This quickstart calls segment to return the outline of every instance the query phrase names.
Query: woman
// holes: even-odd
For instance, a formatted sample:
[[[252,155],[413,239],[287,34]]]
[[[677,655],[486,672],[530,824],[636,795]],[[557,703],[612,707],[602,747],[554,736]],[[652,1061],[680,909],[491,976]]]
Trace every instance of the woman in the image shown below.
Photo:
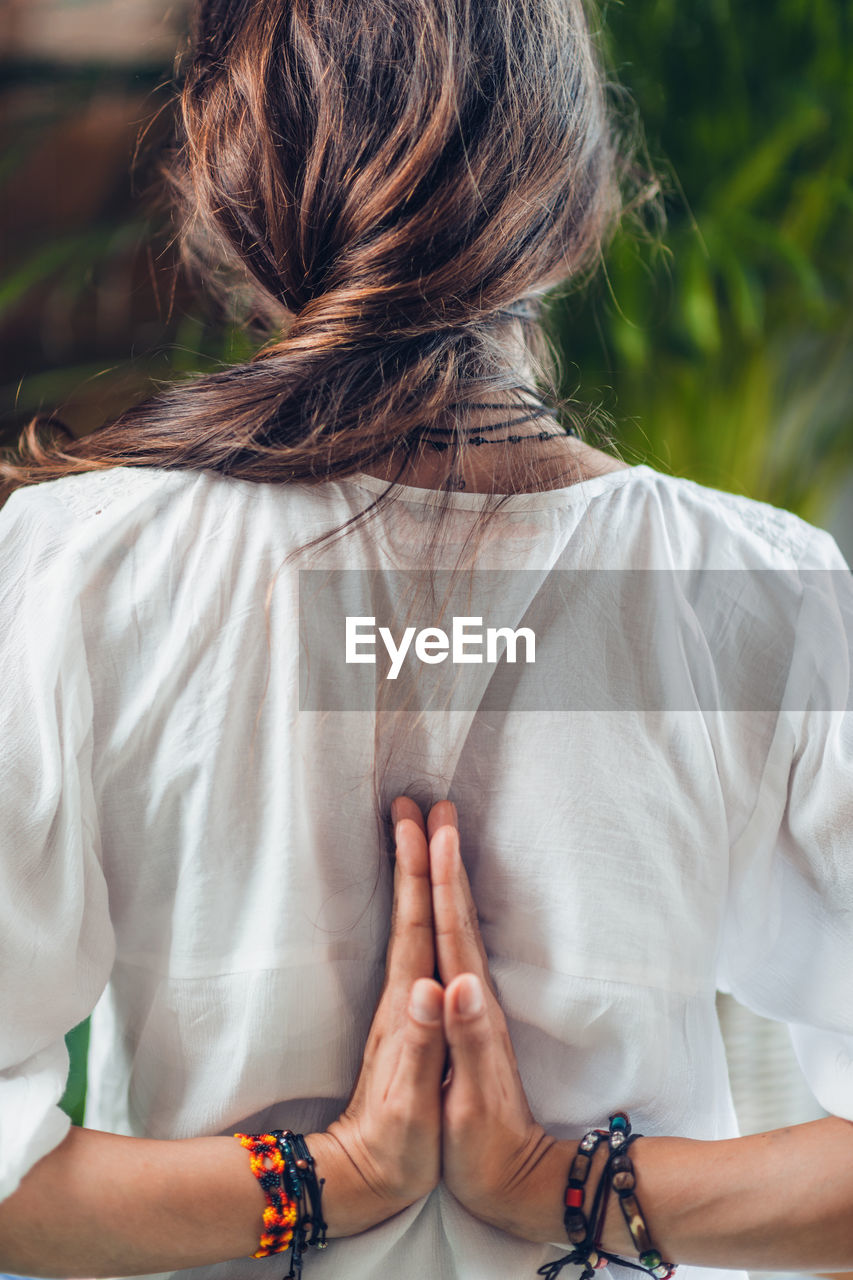
[[[183,69],[179,139],[170,173],[185,216],[187,250],[270,330],[270,342],[252,363],[173,388],[87,439],[62,446],[32,430],[2,472],[12,494],[2,512],[2,873],[3,1021],[0,1267],[33,1275],[281,1275],[282,1258],[246,1263],[258,1245],[264,1199],[236,1134],[300,1131],[316,1164],[330,1246],[307,1257],[312,1276],[532,1276],[568,1255],[562,1208],[567,1172],[583,1133],[623,1108],[645,1137],[630,1149],[649,1232],[667,1261],[716,1269],[853,1267],[853,1078],[850,640],[849,573],[831,537],[784,512],[621,463],[565,433],[531,385],[548,377],[536,321],[542,293],[593,264],[617,215],[625,164],[611,135],[592,43],[579,2],[206,0]],[[758,1138],[738,1138],[713,1000],[719,984],[765,1014],[787,1021],[826,1120]],[[93,1009],[86,1129],[71,1131],[58,1106],[68,1065],[62,1035]],[[490,618],[505,662],[453,647],[442,625]],[[610,1192],[599,1249],[630,1259],[634,1243]],[[383,856],[386,815],[395,796],[396,861]],[[349,662],[342,641],[347,623],[364,629]],[[609,1154],[601,1144],[589,1175],[590,1196]],[[403,680],[379,668],[380,639]]]

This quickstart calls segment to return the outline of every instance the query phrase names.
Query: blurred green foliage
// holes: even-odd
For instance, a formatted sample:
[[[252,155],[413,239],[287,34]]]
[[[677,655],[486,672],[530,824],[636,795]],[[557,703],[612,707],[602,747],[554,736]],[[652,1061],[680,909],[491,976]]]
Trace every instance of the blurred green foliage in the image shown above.
[[[632,93],[646,134],[651,165],[663,181],[667,227],[663,236],[638,237],[629,220],[610,248],[604,274],[583,295],[555,295],[548,325],[566,364],[562,391],[600,402],[615,420],[614,439],[624,457],[785,507],[817,521],[853,463],[853,82],[853,10],[832,0],[777,0],[772,4],[733,5],[727,0],[652,0],[644,5],[609,3],[604,13],[604,42],[617,77]]]
[[[238,327],[225,325],[182,279],[176,286],[171,226],[156,205],[163,185],[156,170],[162,143],[167,135],[167,79],[160,68],[9,66],[0,117],[0,216],[3,261],[0,267],[0,438],[8,443],[34,412],[54,410],[77,431],[86,432],[164,382],[248,357],[257,347]]]

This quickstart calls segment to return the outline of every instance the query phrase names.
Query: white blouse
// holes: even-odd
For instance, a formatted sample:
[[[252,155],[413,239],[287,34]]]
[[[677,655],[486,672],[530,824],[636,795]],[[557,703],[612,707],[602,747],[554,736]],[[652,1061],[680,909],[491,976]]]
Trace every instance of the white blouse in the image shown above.
[[[626,1108],[638,1132],[715,1139],[737,1134],[714,998],[718,985],[761,1014],[786,1022],[813,1094],[828,1112],[853,1120],[853,592],[846,562],[830,535],[779,509],[635,466],[562,489],[511,497],[488,530],[468,616],[535,632],[535,663],[519,638],[515,664],[419,660],[413,639],[396,685],[383,674],[380,626],[402,585],[421,584],[434,491],[403,486],[393,507],[312,556],[288,554],[371,504],[386,484],[366,474],[318,485],[259,486],[210,474],[127,468],[66,478],[14,493],[0,514],[0,1198],[11,1194],[29,1168],[64,1139],[69,1122],[58,1107],[69,1065],[63,1035],[93,1010],[86,1122],[94,1128],[158,1138],[326,1127],[348,1100],[381,984],[389,920],[391,865],[383,819],[394,794],[454,799],[486,945],[533,1113],[557,1137],[572,1137]],[[534,1280],[537,1268],[568,1249],[522,1242],[479,1223],[441,1187],[393,1220],[306,1258],[309,1280],[385,1280],[391,1276]],[[451,567],[486,498],[454,492],[439,563]],[[281,1257],[181,1272],[207,1280],[279,1279]],[[377,662],[345,662],[345,617],[362,617],[358,651]],[[449,615],[422,605],[419,618],[450,633]],[[380,714],[369,704],[377,690],[393,699]],[[438,701],[418,703],[419,689],[438,687]]]

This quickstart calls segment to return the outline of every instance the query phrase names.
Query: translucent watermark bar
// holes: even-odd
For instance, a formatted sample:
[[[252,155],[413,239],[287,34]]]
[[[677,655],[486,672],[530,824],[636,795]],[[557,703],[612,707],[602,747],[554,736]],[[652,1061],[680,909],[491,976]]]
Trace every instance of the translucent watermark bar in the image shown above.
[[[300,709],[308,711],[472,711],[479,708],[501,711],[841,711],[850,709],[853,659],[853,575],[843,570],[513,570],[439,571],[311,569],[299,571],[299,645]]]

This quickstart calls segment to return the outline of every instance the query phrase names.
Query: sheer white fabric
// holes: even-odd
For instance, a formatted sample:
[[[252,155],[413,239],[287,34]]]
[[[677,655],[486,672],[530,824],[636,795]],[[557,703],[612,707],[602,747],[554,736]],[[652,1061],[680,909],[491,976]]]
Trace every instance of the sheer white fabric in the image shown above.
[[[695,613],[710,663],[734,639],[742,685],[811,691],[777,707],[667,705],[432,712],[415,721],[376,717],[368,711],[300,711],[298,567],[418,569],[435,492],[405,487],[394,507],[315,557],[281,565],[292,550],[367,506],[386,485],[368,475],[316,486],[258,486],[204,474],[128,469],[73,477],[15,493],[0,514],[0,963],[0,1196],[11,1195],[26,1171],[61,1141],[69,1124],[58,1107],[68,1066],[63,1034],[93,1010],[87,1124],[121,1133],[165,1138],[277,1127],[323,1129],[347,1100],[381,984],[392,873],[384,830],[374,808],[374,752],[391,747],[378,779],[380,804],[405,791],[427,804],[448,794],[460,807],[463,846],[490,959],[533,1112],[558,1137],[573,1137],[623,1107],[639,1132],[714,1139],[737,1134],[715,1004],[718,985],[760,1013],[788,1023],[803,1071],[825,1110],[853,1120],[853,753],[849,660],[853,630],[847,567],[832,537],[785,512],[638,466],[558,491],[512,497],[494,524],[480,564],[491,568],[775,571],[745,608],[728,598]],[[531,1276],[560,1250],[523,1243],[478,1223],[441,1188],[388,1223],[309,1258],[310,1276],[370,1280],[397,1274],[481,1280]],[[621,609],[609,628],[621,667],[602,665],[596,678],[692,687],[693,661],[669,645],[664,672],[646,610]],[[451,565],[485,499],[456,492],[444,550]],[[210,1280],[244,1280],[246,1262],[180,1273]],[[258,1277],[281,1275],[280,1260],[252,1262]],[[810,582],[808,571],[842,570]]]

